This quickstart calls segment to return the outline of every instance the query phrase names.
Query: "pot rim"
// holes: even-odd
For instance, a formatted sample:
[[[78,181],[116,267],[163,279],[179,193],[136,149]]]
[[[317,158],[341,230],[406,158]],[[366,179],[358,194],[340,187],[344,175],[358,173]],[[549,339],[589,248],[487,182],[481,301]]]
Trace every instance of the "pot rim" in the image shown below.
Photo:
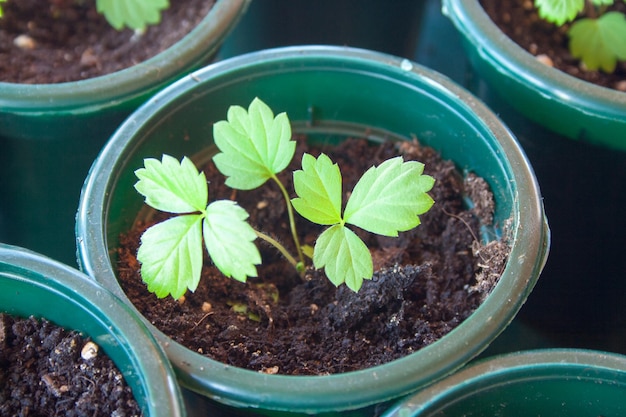
[[[492,340],[502,330],[493,318],[497,311],[506,323],[510,322],[532,288],[545,262],[549,244],[549,231],[543,210],[538,185],[526,156],[510,132],[490,110],[469,93],[444,76],[404,59],[372,51],[347,47],[310,45],[278,48],[255,52],[212,64],[185,77],[155,96],[122,125],[95,162],[83,189],[77,219],[77,241],[79,248],[79,265],[92,277],[101,278],[106,275],[115,279],[108,257],[95,257],[94,253],[107,254],[106,232],[107,198],[115,180],[116,157],[125,152],[132,152],[133,146],[126,143],[136,129],[169,101],[202,83],[208,82],[225,72],[262,66],[279,68],[289,60],[323,61],[320,68],[333,62],[341,66],[366,65],[373,70],[399,77],[403,83],[422,81],[447,98],[461,99],[465,110],[479,113],[481,120],[493,133],[502,148],[497,151],[508,156],[518,193],[531,197],[514,203],[521,208],[514,222],[525,225],[515,232],[515,242],[509,263],[536,257],[534,265],[525,265],[524,277],[509,276],[500,283],[475,313],[442,339],[404,358],[365,370],[325,376],[267,375],[226,365],[195,353],[174,342],[152,326],[153,330],[166,349],[185,386],[194,391],[209,389],[220,402],[236,406],[250,405],[242,399],[252,393],[255,403],[261,407],[269,401],[269,395],[280,392],[271,402],[274,409],[307,412],[361,407],[409,393],[418,382],[425,383],[443,368],[449,373],[462,365],[463,358],[477,355],[486,345],[477,348],[474,342],[488,334],[487,339]],[[523,294],[519,299],[514,300],[509,297],[511,293]],[[472,329],[472,323],[480,323],[481,330]],[[86,231],[94,227],[103,227],[95,233]],[[506,297],[507,302],[495,301],[495,297]],[[536,234],[525,232],[531,230],[540,231]],[[106,172],[108,178],[96,174]],[[521,234],[526,236],[518,242]]]
[[[242,15],[246,10],[251,0],[217,0],[205,18],[189,33],[173,45],[160,53],[138,64],[116,72],[84,80],[53,84],[25,84],[0,82],[0,108],[4,111],[10,110],[20,113],[32,113],[53,112],[63,110],[74,113],[90,112],[115,106],[121,101],[127,101],[141,96],[147,90],[153,89],[181,71],[181,65],[186,62],[190,68],[195,68],[207,57],[214,53],[232,28],[236,25]]]
[[[125,304],[102,286],[79,271],[61,263],[26,249],[15,246],[0,243],[0,278],[22,282],[30,287],[42,289],[49,294],[51,302],[62,300],[66,304],[72,305],[76,311],[81,311],[80,318],[72,317],[68,318],[67,313],[59,312],[58,316],[73,323],[97,323],[98,328],[107,329],[104,336],[89,334],[97,344],[105,342],[105,348],[114,347],[128,357],[133,368],[132,377],[137,379],[144,392],[139,393],[132,390],[139,404],[145,403],[144,412],[148,412],[150,416],[186,416],[181,392],[176,380],[174,371],[165,353],[141,319]],[[42,306],[41,310],[49,314],[39,312],[29,313],[37,317],[44,317],[59,326],[72,330],[85,331],[49,317],[50,309],[59,308],[56,302],[54,307]],[[21,316],[19,308],[1,305],[0,311]],[[120,372],[126,374],[130,370],[117,366]],[[146,395],[145,400],[137,396]]]

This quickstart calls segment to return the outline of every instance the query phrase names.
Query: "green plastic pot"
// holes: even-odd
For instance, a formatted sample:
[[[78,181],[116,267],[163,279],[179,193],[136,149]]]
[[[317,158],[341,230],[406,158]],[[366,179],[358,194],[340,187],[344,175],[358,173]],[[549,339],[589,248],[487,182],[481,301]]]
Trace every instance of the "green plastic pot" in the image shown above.
[[[385,413],[383,417],[433,417],[438,416],[493,417],[536,416],[569,417],[585,416],[620,417],[626,415],[626,357],[599,351],[567,349],[555,349],[520,352],[490,359],[473,365],[423,390],[398,404]]]
[[[419,139],[422,143],[438,149],[445,158],[454,160],[461,171],[473,171],[487,179],[495,193],[497,225],[512,220],[511,259],[499,283],[481,307],[451,333],[429,346],[402,359],[370,369],[329,376],[299,376],[267,375],[227,366],[185,348],[151,326],[152,331],[164,346],[177,371],[182,385],[207,398],[208,402],[229,407],[230,414],[245,411],[268,415],[341,414],[366,416],[389,401],[412,392],[460,367],[483,350],[510,322],[527,297],[538,277],[547,256],[549,232],[541,203],[540,193],[530,166],[512,135],[492,113],[467,92],[446,78],[407,60],[366,50],[325,46],[303,46],[261,51],[219,62],[196,72],[160,93],[135,112],[117,131],[93,165],[83,189],[77,220],[79,262],[84,271],[130,303],[117,283],[115,250],[119,235],[131,228],[144,202],[132,187],[136,180],[134,173],[146,157],[160,157],[165,152],[177,157],[194,155],[212,145],[212,123],[224,118],[230,104],[246,105],[257,95],[277,112],[287,111],[295,131],[309,134],[311,140],[332,141],[347,137],[367,137],[374,141]],[[492,236],[502,231],[492,230]]]
[[[18,247],[0,244],[0,311],[16,316],[45,318],[58,326],[78,331],[92,339],[114,362],[132,390],[135,398],[146,417],[169,417],[186,416],[181,393],[173,370],[164,352],[139,317],[110,292],[80,272],[41,255]]]
[[[444,0],[442,10],[452,21],[461,35],[467,56],[476,73],[483,79],[505,100],[530,119],[557,133],[573,139],[621,150],[626,150],[626,93],[602,87],[579,79],[556,69],[540,63],[536,58],[507,37],[495,24],[484,11],[478,0]]]
[[[119,72],[83,81],[44,85],[0,83],[0,241],[26,247],[64,262],[76,264],[73,228],[81,186],[91,164],[106,141],[123,120],[135,109],[158,90],[210,61],[225,38],[244,12],[250,0],[218,0],[205,18],[196,28],[176,44],[151,59]]]

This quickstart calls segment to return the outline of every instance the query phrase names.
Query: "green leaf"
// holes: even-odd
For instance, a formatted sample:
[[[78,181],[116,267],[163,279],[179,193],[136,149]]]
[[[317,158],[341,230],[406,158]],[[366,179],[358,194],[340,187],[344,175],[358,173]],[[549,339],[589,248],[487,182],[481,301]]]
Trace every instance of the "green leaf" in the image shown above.
[[[584,9],[585,0],[535,0],[535,5],[538,9],[539,16],[547,21],[560,26],[566,22],[571,21]]]
[[[248,277],[257,277],[257,271],[255,265],[261,264],[261,255],[253,242],[256,238],[256,232],[246,221],[248,213],[234,202],[227,200],[221,200],[211,203],[206,210],[206,218],[203,224],[203,232],[206,246],[209,254],[216,267],[227,277],[231,277],[244,283]]]
[[[319,237],[315,245],[313,260],[315,267],[319,269],[324,268],[327,276],[334,285],[338,286],[344,283],[352,290],[356,292],[361,288],[364,279],[371,279],[373,272],[373,264],[370,252],[364,242],[353,232],[344,226],[337,224],[324,231]]]
[[[590,70],[596,70],[600,69],[608,73],[612,73],[615,69],[618,60],[626,60],[626,18],[622,13],[616,12],[609,12],[597,19],[581,19],[573,23],[568,33],[570,40],[570,50],[573,56],[582,60],[586,67]]]
[[[198,214],[174,217],[151,227],[144,232],[141,239],[141,245],[138,251],[137,258],[141,264],[141,273],[143,281],[147,284],[149,291],[154,292],[160,299],[170,294],[176,299],[180,298],[188,288],[192,291],[196,289],[199,281],[202,265],[202,237],[201,222],[204,215]]]
[[[272,110],[259,99],[255,98],[251,103],[247,111],[239,106],[231,106],[228,111],[227,121],[220,121],[214,124],[213,132],[215,143],[221,152],[215,155],[213,159],[218,169],[227,177],[226,184],[232,188],[246,190],[257,188],[274,175],[285,169],[293,158],[296,144],[291,138],[291,128],[287,115],[282,113],[274,117]]]
[[[161,11],[169,7],[169,0],[97,0],[97,11],[103,14],[111,26],[117,30],[121,30],[125,26],[135,30],[144,30],[147,25],[156,24],[160,22],[161,18]]]
[[[135,185],[135,189],[145,197],[146,204],[158,210],[174,213],[188,213],[205,210],[208,199],[208,188],[205,173],[199,173],[193,163],[186,157],[182,159],[180,163],[170,155],[162,155],[162,161],[152,158],[144,159],[144,168],[136,169],[135,174],[139,180]]]
[[[364,174],[356,185],[348,201],[344,214],[344,221],[364,229],[370,232],[388,236],[397,236],[399,231],[404,231],[412,229],[420,224],[419,214],[425,213],[433,205],[433,200],[426,192],[430,190],[434,183],[434,179],[427,175],[422,175],[424,165],[416,161],[403,162],[402,157],[397,157],[385,161],[377,167],[372,167]]]
[[[338,166],[332,162],[327,155],[321,154],[317,159],[311,155],[304,154],[302,160],[302,170],[295,171],[293,175],[295,191],[298,197],[291,200],[296,211],[305,218],[315,223],[323,225],[331,225],[341,222],[342,184],[342,177]]]
[[[0,17],[4,16],[3,15],[3,13],[1,5],[0,6]],[[0,3],[2,3],[6,1],[7,0],[0,0]]]

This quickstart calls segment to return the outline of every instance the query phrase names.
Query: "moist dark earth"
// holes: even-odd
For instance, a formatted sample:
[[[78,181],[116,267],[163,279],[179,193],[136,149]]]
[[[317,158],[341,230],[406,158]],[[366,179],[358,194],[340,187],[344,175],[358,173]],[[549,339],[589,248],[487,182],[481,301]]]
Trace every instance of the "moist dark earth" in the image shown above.
[[[443,160],[433,149],[421,146],[416,142],[386,143],[374,146],[365,140],[351,139],[338,146],[309,148],[305,138],[298,138],[298,152],[288,172],[298,169],[303,151],[316,155],[323,151],[339,164],[343,177],[344,203],[359,177],[370,167],[398,154],[425,163],[425,172],[437,179],[431,194],[435,201],[433,208],[421,217],[422,224],[397,238],[381,237],[355,230],[370,248],[374,262],[375,275],[356,294],[343,285],[337,288],[321,272],[309,268],[304,279],[272,248],[259,243],[264,265],[259,268],[259,278],[249,279],[245,284],[222,276],[206,257],[200,285],[194,293],[188,292],[180,301],[169,298],[158,299],[147,291],[141,279],[136,254],[141,234],[154,220],[142,222],[131,232],[120,237],[118,273],[121,285],[133,303],[158,328],[175,340],[193,350],[227,364],[273,374],[320,375],[352,371],[385,363],[414,352],[432,343],[453,329],[473,312],[490,292],[504,269],[510,247],[503,241],[495,240],[485,246],[478,242],[480,225],[489,225],[493,218],[493,197],[484,180],[471,174],[463,178],[451,162]],[[209,162],[204,168],[209,184],[211,199],[236,199],[250,214],[250,223],[257,229],[270,234],[289,247],[290,235],[285,212],[285,204],[277,187],[269,183],[254,191],[233,191],[224,185],[224,179]],[[302,243],[312,245],[322,229],[299,218],[298,227]],[[280,175],[288,190],[292,190],[290,176],[284,173]],[[463,197],[475,202],[468,208]]]
[[[86,343],[91,342],[74,331],[69,331],[55,325],[44,319],[18,318],[0,312],[0,416],[37,417],[54,417],[58,416],[77,417],[125,417],[142,416],[141,411],[122,375],[109,358],[100,349],[94,358],[82,359],[81,352]]]
[[[576,77],[605,87],[622,91],[626,91],[626,62],[620,62],[613,74],[607,74],[601,71],[591,71],[583,69],[579,60],[572,57],[568,48],[569,41],[566,32],[569,25],[565,24],[562,28],[558,28],[554,25],[543,20],[539,17],[532,0],[480,0],[481,4],[487,13],[503,32],[519,45],[535,56],[543,55],[549,57],[554,67]],[[615,10],[626,14],[626,3],[617,0],[608,10]]]
[[[0,81],[29,84],[47,84],[82,80],[118,71],[143,61],[163,51],[189,33],[207,14],[215,2],[214,0],[180,0],[170,1],[170,7],[162,13],[162,19],[159,25],[149,26],[143,35],[139,36],[129,29],[118,31],[111,27],[101,14],[97,13],[94,0],[77,1],[73,0],[7,0],[2,6],[5,15],[0,20]]]

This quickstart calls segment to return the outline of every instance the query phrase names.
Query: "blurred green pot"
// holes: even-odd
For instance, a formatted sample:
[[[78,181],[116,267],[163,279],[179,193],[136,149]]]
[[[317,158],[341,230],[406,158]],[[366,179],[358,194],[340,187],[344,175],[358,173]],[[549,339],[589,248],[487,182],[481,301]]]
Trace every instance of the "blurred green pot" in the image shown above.
[[[588,416],[619,417],[626,415],[626,357],[599,351],[566,349],[556,349],[521,352],[493,358],[470,366],[444,379],[401,402],[385,413],[383,417],[433,417],[437,416],[498,417],[537,416],[565,417]]]
[[[94,164],[84,186],[77,218],[79,262],[84,270],[128,302],[116,279],[115,252],[119,235],[131,228],[144,202],[132,187],[136,180],[134,173],[146,157],[160,157],[164,152],[177,157],[196,154],[212,145],[212,123],[222,119],[231,104],[246,105],[257,95],[277,112],[287,111],[296,132],[307,133],[311,140],[332,141],[348,137],[367,137],[374,141],[419,139],[422,143],[438,149],[444,157],[455,161],[461,171],[473,171],[487,179],[495,195],[497,225],[512,221],[512,251],[509,263],[499,283],[481,307],[455,330],[435,343],[402,359],[370,369],[327,376],[299,376],[267,375],[224,365],[185,348],[152,326],[152,331],[165,347],[183,386],[206,397],[211,403],[229,407],[229,413],[252,412],[267,415],[368,415],[391,400],[407,394],[457,369],[479,353],[506,327],[526,299],[538,277],[547,256],[549,234],[538,188],[530,166],[512,135],[493,114],[472,96],[446,78],[406,60],[366,50],[338,47],[302,46],[262,51],[226,60],[200,70],[160,93],[131,115],[111,139]]]
[[[224,58],[259,50],[283,46],[313,44],[359,47],[400,56],[410,56],[420,32],[423,10],[426,2],[422,0],[395,0],[391,2],[376,0],[315,0],[262,0],[252,2],[249,9],[237,27],[228,37],[220,50],[219,55]]]
[[[250,0],[218,0],[203,21],[183,39],[162,53],[144,62],[115,73],[83,81],[45,85],[31,85],[0,82],[0,241],[26,247],[67,263],[75,264],[75,249],[73,232],[74,217],[82,183],[94,158],[112,133],[126,117],[156,91],[209,62],[228,33],[235,25],[245,10]]]
[[[116,297],[97,283],[78,271],[38,254],[17,247],[0,244],[0,312],[22,317],[33,316],[46,319],[61,327],[78,331],[90,337],[114,362],[132,390],[135,398],[146,417],[177,417],[186,415],[180,390],[173,370],[165,354],[142,321]]]
[[[450,18],[461,35],[467,56],[473,68],[500,96],[528,118],[557,133],[573,139],[621,150],[626,150],[626,93],[598,86],[571,76],[561,71],[538,62],[536,58],[507,37],[485,13],[478,0],[443,0],[442,12]]]

